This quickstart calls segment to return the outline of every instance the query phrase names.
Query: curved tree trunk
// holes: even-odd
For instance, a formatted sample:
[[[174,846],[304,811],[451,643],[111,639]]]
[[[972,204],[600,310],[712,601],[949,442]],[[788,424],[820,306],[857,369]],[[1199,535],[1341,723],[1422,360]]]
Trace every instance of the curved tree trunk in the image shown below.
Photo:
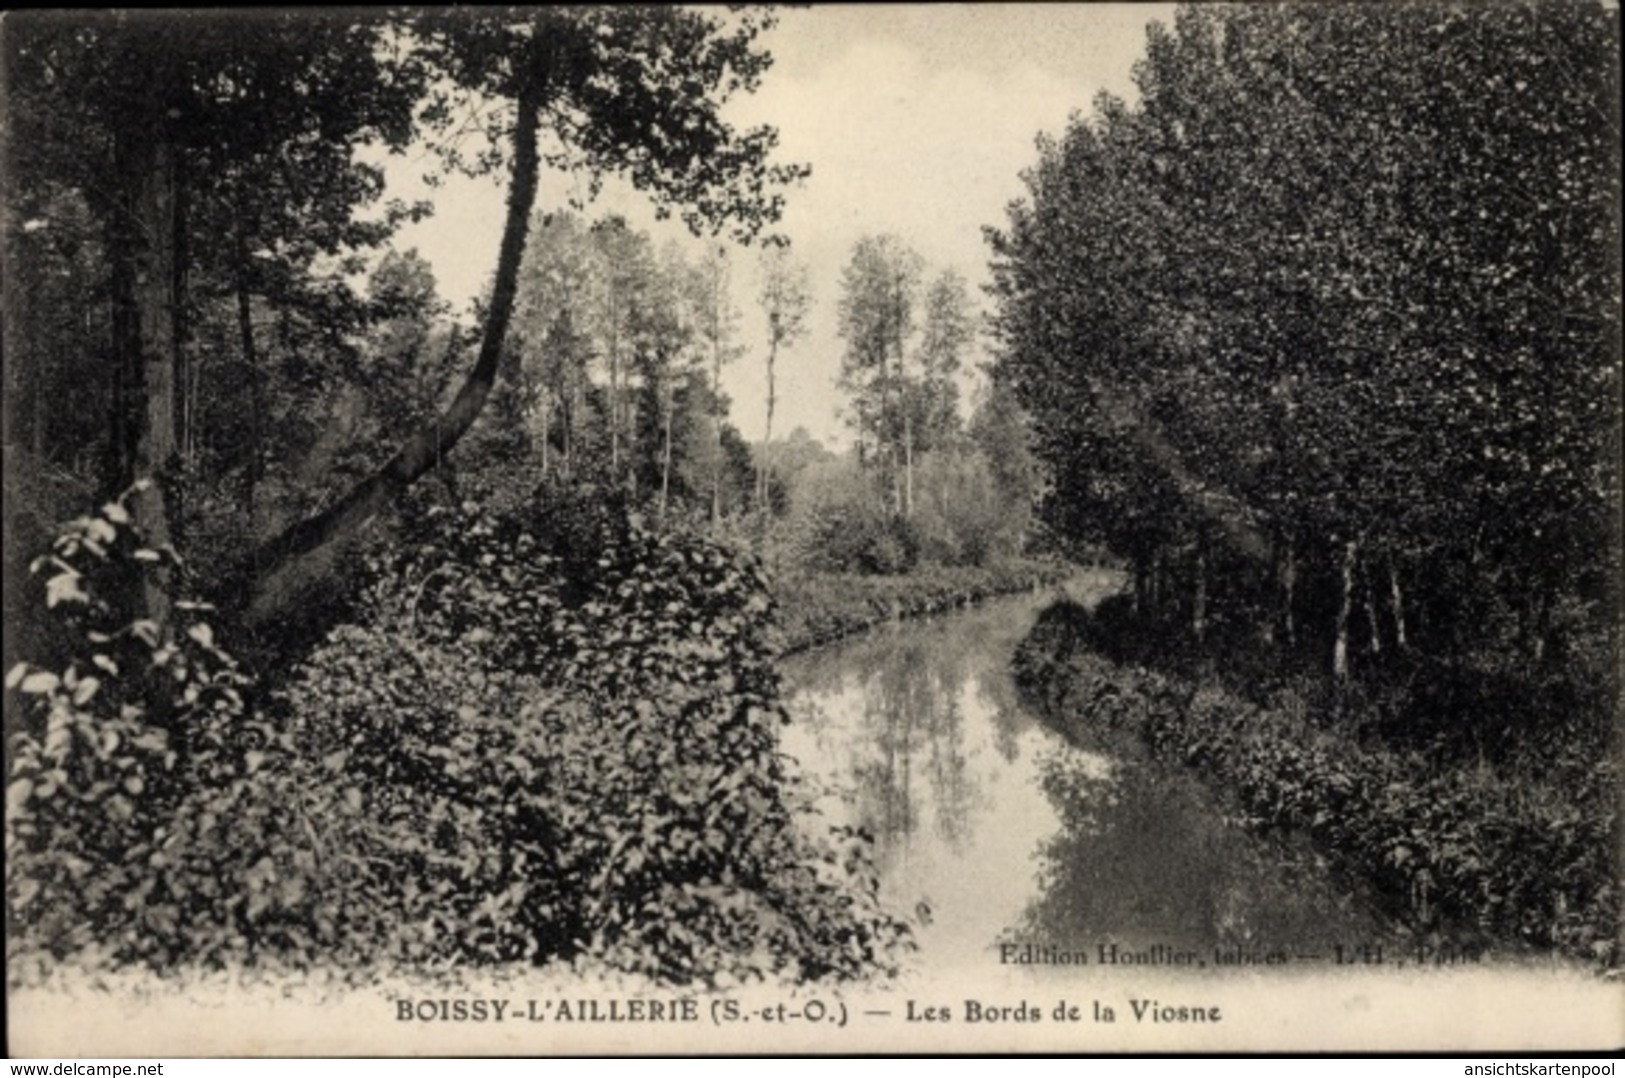
[[[497,270],[477,362],[446,411],[411,437],[384,466],[354,486],[330,508],[289,528],[261,550],[245,617],[250,626],[268,623],[301,593],[303,585],[320,575],[340,543],[381,510],[392,504],[414,481],[430,469],[473,425],[492,389],[516,295],[518,272],[526,241],[528,222],[538,186],[537,136],[541,93],[537,80],[526,80],[518,95],[516,121],[512,139],[512,175]]]

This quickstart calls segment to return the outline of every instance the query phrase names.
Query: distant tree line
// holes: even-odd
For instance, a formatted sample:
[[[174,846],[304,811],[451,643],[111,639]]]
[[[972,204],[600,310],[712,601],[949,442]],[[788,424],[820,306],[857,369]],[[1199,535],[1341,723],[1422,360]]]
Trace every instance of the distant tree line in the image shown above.
[[[648,504],[661,522],[681,506],[701,506],[712,520],[744,510],[757,484],[751,451],[727,418],[728,402],[720,387],[721,370],[743,351],[730,283],[732,264],[726,248],[710,248],[695,262],[674,244],[658,251],[649,236],[612,217],[590,224],[571,214],[547,214],[535,223],[520,281],[516,323],[509,344],[513,376],[507,380],[521,443],[508,447],[507,461],[531,481],[596,483]]]
[[[1030,539],[1031,509],[1044,481],[1030,449],[1026,415],[1001,385],[984,386],[967,420],[960,402],[968,364],[976,350],[981,318],[962,275],[949,267],[928,278],[925,261],[900,236],[876,233],[857,240],[841,277],[837,311],[839,333],[845,345],[838,385],[846,397],[845,418],[856,440],[851,459],[841,469],[810,473],[793,491],[803,562],[825,568],[894,574],[920,563],[981,565],[1000,557],[1021,553]]]

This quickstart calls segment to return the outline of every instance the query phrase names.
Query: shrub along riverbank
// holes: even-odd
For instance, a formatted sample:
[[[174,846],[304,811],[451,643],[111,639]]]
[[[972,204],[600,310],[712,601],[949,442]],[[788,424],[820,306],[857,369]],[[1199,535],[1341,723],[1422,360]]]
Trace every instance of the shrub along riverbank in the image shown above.
[[[1325,717],[1288,694],[1263,707],[1226,690],[1215,677],[1182,677],[1113,662],[1100,654],[1098,617],[1076,604],[1059,603],[1044,612],[1015,658],[1016,681],[1062,734],[1084,742],[1099,727],[1135,733],[1160,758],[1193,767],[1223,793],[1233,797],[1256,829],[1305,833],[1347,870],[1368,880],[1393,912],[1418,930],[1547,948],[1605,965],[1619,964],[1620,900],[1616,858],[1618,765],[1610,756],[1556,764],[1541,774],[1511,772],[1480,760],[1441,766],[1437,757],[1354,736],[1363,723]]]
[[[17,720],[6,812],[8,972],[13,983],[33,981],[66,961],[79,968],[144,967],[159,973],[248,966],[274,973],[319,968],[355,977],[512,964],[574,963],[675,984],[848,980],[891,971],[910,942],[908,926],[879,907],[868,839],[846,828],[811,827],[776,735],[786,718],[767,640],[771,603],[754,562],[696,536],[649,533],[606,511],[550,504],[498,515],[470,505],[432,510],[402,524],[400,542],[370,561],[355,609],[272,684],[245,676],[197,607],[177,603],[170,631],[125,609],[164,557],[143,544],[122,504],[75,522],[36,565],[36,582],[57,632],[6,678]]]
[[[782,654],[819,646],[860,632],[890,620],[921,616],[961,607],[990,598],[1056,584],[1070,576],[1075,567],[1055,560],[1008,558],[983,566],[922,566],[902,575],[871,575],[852,573],[790,573],[774,582]]]

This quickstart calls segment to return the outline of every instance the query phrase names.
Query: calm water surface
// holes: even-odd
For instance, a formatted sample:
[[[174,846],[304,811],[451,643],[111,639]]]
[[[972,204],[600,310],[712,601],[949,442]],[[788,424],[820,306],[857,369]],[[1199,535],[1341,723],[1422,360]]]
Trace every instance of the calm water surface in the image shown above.
[[[1001,942],[1087,955],[1097,966],[1101,949],[1189,951],[1192,968],[1218,968],[1224,956],[1282,954],[1295,967],[1328,965],[1337,946],[1396,945],[1398,940],[1307,851],[1288,853],[1245,834],[1188,773],[1153,764],[1131,743],[1074,748],[1044,727],[1021,703],[1008,671],[1011,654],[1041,608],[1056,597],[1053,591],[992,602],[970,611],[896,625],[786,661],[785,672],[792,717],[783,746],[827,792],[821,807],[830,821],[861,824],[875,833],[884,895],[893,907],[916,918],[922,971],[999,968]],[[1116,580],[1100,573],[1070,584],[1073,595],[1089,602],[1110,591]]]

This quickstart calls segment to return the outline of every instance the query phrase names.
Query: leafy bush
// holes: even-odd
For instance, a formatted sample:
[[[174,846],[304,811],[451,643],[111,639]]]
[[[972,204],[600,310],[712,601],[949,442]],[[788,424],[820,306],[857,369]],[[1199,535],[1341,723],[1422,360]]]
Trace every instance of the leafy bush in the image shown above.
[[[907,931],[875,906],[876,882],[849,834],[818,844],[802,836],[777,744],[777,728],[785,719],[764,634],[772,609],[759,572],[749,560],[692,537],[651,534],[618,519],[549,511],[500,518],[440,512],[409,543],[411,555],[384,570],[365,637],[317,653],[289,698],[294,713],[325,713],[329,729],[319,751],[350,752],[348,769],[401,794],[400,819],[455,815],[457,806],[502,806],[502,814],[471,817],[446,828],[447,849],[502,849],[522,861],[529,883],[502,874],[468,889],[467,873],[444,881],[450,892],[509,896],[516,909],[498,922],[523,928],[532,957],[592,956],[615,966],[667,979],[858,976],[889,964]],[[390,777],[436,769],[435,755],[469,774],[462,790],[445,789],[424,805],[421,780],[402,792]],[[409,682],[386,703],[364,690],[382,678]],[[418,670],[431,663],[444,664],[420,687]]]
[[[844,830],[811,840],[776,742],[784,714],[763,633],[772,609],[754,565],[694,538],[651,535],[584,501],[497,518],[476,509],[432,511],[404,529],[404,554],[375,558],[360,618],[331,630],[258,713],[244,713],[240,677],[205,625],[177,617],[178,644],[139,620],[124,630],[86,629],[79,657],[60,672],[20,666],[9,680],[23,698],[28,730],[17,738],[18,779],[8,791],[8,898],[18,930],[12,966],[75,954],[92,961],[298,967],[331,962],[348,971],[581,958],[670,981],[721,984],[753,977],[854,978],[891,968],[909,941],[906,926],[881,910],[866,841]],[[58,605],[101,613],[78,561],[120,561],[127,576],[148,563],[118,505],[58,541]]]
[[[790,518],[783,537],[785,549],[775,552],[775,561],[787,561],[808,571],[892,574],[910,571],[918,559],[920,550],[917,528],[894,513],[890,494],[877,489],[874,477],[850,462],[831,462],[810,467],[800,480]]]
[[[95,946],[120,959],[161,956],[182,948],[176,934],[185,931],[187,886],[170,886],[176,817],[205,803],[198,790],[230,788],[252,747],[257,727],[243,722],[242,679],[197,604],[176,602],[168,630],[138,613],[143,594],[178,569],[172,551],[145,547],[122,500],[69,524],[47,555],[32,563],[56,630],[41,642],[42,662],[16,664],[7,675],[11,771],[6,814],[7,894],[12,932],[34,948],[58,956]]]
[[[915,465],[913,511],[906,515],[895,512],[892,491],[878,489],[875,477],[849,463],[829,464],[808,472],[799,482],[790,525],[795,537],[789,559],[802,568],[817,572],[859,572],[885,576],[913,571],[918,564],[981,566],[1019,555],[1032,517],[1027,501],[1000,490],[984,457],[980,452],[943,450],[920,455]]]
[[[813,555],[805,561],[814,568],[832,572],[858,572],[879,575],[890,575],[908,572],[915,566],[919,555],[919,537],[912,523],[877,507],[861,503],[832,508],[818,519],[812,543]]]

